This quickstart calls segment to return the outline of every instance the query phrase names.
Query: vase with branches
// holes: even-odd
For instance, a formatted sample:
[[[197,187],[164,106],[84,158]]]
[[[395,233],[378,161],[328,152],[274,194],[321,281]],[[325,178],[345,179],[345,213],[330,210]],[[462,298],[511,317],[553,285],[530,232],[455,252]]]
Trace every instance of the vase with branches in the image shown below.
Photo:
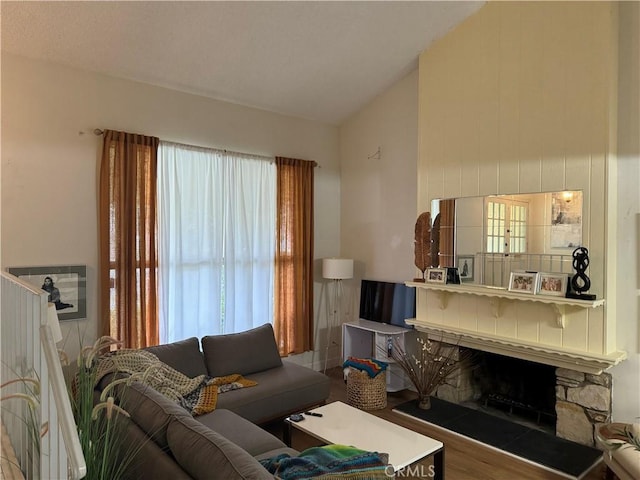
[[[431,409],[431,396],[439,386],[443,384],[462,368],[466,368],[472,364],[474,355],[472,350],[458,348],[458,342],[454,344],[444,343],[442,339],[438,341],[432,340],[427,336],[416,336],[416,350],[412,351],[396,339],[394,339],[391,357],[413,385],[418,395],[418,407],[422,409]]]

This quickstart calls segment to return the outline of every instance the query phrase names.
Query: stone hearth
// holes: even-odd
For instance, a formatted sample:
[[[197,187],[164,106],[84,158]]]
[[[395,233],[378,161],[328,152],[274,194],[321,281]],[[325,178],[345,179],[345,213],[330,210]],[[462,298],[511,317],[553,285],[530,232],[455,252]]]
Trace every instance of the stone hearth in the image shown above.
[[[586,445],[595,445],[594,433],[596,425],[611,421],[612,401],[612,378],[610,373],[604,373],[597,375],[587,374],[558,367],[556,371],[556,412],[557,416],[556,435]]]

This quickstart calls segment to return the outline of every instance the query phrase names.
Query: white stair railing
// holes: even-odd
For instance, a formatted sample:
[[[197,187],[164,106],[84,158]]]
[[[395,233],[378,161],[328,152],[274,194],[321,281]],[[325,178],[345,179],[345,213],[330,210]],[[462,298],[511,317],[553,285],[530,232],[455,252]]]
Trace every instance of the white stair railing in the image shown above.
[[[86,466],[80,445],[58,354],[51,330],[47,323],[47,293],[26,283],[6,272],[0,272],[2,281],[0,294],[1,302],[0,319],[2,331],[0,338],[0,376],[2,385],[19,378],[35,378],[41,384],[39,392],[26,382],[17,381],[3,388],[1,395],[4,399],[15,394],[27,394],[37,397],[36,408],[31,410],[28,402],[16,397],[2,401],[1,417],[25,479],[82,479],[86,474]],[[47,431],[40,439],[40,431],[43,426]]]

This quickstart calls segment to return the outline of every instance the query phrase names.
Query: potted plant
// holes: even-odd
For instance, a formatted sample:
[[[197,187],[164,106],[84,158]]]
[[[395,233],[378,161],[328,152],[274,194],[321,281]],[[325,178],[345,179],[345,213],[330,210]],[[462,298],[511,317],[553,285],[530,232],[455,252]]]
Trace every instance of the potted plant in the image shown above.
[[[113,387],[118,384],[127,383],[137,380],[137,376],[128,376],[127,378],[115,380],[105,387],[98,399],[95,387],[100,378],[97,378],[98,365],[103,350],[122,343],[110,337],[101,337],[92,346],[83,348],[78,356],[77,370],[69,386],[70,399],[79,437],[87,468],[86,480],[102,480],[124,478],[126,469],[134,459],[138,449],[129,447],[124,452],[121,447],[124,443],[126,425],[124,417],[129,417],[128,413],[116,405],[113,395]]]

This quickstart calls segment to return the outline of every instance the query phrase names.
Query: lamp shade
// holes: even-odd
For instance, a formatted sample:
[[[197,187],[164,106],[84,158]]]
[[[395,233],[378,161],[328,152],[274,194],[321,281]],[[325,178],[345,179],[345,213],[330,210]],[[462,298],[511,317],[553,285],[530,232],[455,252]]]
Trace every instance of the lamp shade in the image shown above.
[[[354,263],[353,259],[331,258],[325,258],[323,261],[323,265],[322,274],[324,279],[348,279],[353,278],[353,267]]]

